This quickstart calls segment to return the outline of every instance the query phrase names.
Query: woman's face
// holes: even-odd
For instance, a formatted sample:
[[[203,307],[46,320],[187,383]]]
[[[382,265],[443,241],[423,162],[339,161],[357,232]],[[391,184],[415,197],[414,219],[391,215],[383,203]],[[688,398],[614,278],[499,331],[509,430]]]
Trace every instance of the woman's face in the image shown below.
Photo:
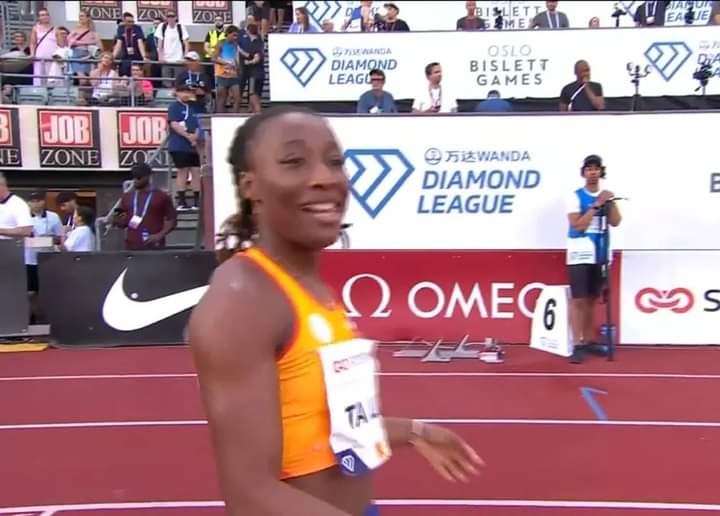
[[[343,154],[337,139],[323,118],[302,113],[288,113],[269,120],[260,126],[255,136],[247,145],[250,170],[245,174],[241,183],[241,191],[253,201],[260,228],[260,238],[266,232],[271,234],[272,241],[285,241],[286,245],[311,250],[320,250],[334,243],[340,234],[340,227],[346,207],[349,188],[349,182],[343,166]]]
[[[49,12],[47,9],[42,9],[38,11],[38,22],[42,24],[46,24],[50,23],[50,19]]]
[[[73,223],[76,227],[77,226],[84,224],[84,222],[82,218],[76,209],[74,212],[73,217]]]
[[[112,66],[112,57],[108,54],[103,54],[101,58],[101,65],[105,67],[106,68],[111,68]]]
[[[15,46],[21,49],[23,49],[26,45],[26,39],[24,33],[16,33],[14,36],[14,42]]]
[[[67,40],[68,33],[64,30],[58,30],[57,33],[56,37],[58,45],[59,46],[64,46],[64,45]]]
[[[300,23],[305,23],[306,21],[306,17],[303,11],[298,9],[297,11],[296,9],[296,18],[299,24]]]

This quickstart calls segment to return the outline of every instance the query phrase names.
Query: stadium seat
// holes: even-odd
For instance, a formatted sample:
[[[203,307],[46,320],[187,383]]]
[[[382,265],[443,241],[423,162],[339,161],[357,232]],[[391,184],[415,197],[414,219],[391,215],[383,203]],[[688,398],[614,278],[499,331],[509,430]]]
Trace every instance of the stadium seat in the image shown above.
[[[45,105],[48,101],[48,89],[44,86],[20,86],[16,88],[16,98],[17,104]]]
[[[167,107],[171,104],[176,101],[174,89],[170,88],[158,88],[156,94],[154,104],[157,107]]]
[[[50,105],[78,105],[79,93],[78,87],[55,87],[50,90],[50,95],[48,103]]]

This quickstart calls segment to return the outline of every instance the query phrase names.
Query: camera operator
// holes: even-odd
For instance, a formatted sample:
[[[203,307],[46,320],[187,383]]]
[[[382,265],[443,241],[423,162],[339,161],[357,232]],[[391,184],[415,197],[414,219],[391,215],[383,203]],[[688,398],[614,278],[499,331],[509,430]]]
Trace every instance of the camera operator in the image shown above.
[[[570,317],[573,337],[574,347],[571,363],[581,363],[586,352],[605,352],[593,339],[593,318],[596,304],[604,286],[603,272],[601,264],[606,252],[605,243],[609,244],[609,238],[604,243],[601,224],[601,209],[606,211],[608,225],[616,227],[621,223],[621,214],[613,201],[614,195],[612,191],[600,190],[600,182],[605,176],[605,168],[599,155],[590,155],[585,158],[581,170],[581,174],[585,181],[585,185],[575,190],[569,198],[567,208],[569,226],[566,257],[571,293]]]
[[[707,25],[720,25],[720,0],[716,0],[712,2],[711,11],[708,20]]]

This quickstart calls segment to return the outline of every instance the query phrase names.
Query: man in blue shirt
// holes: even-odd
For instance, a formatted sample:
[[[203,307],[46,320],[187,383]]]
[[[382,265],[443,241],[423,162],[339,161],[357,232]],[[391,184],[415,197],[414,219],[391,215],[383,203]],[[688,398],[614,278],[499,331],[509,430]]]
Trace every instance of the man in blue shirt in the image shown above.
[[[374,69],[369,72],[369,76],[371,84],[371,89],[362,94],[358,100],[357,109],[357,113],[368,113],[372,114],[379,113],[397,113],[394,98],[390,93],[383,90],[385,82],[385,75],[383,71],[379,69]]]
[[[176,102],[172,103],[168,108],[169,139],[168,144],[168,151],[177,170],[176,177],[176,190],[178,201],[178,210],[192,209],[187,206],[186,195],[186,189],[189,175],[191,178],[191,186],[194,196],[194,209],[199,209],[200,176],[199,169],[200,165],[199,152],[203,141],[202,133],[197,116],[197,109],[193,103],[195,99],[191,86],[186,84],[178,84],[176,88]]]
[[[495,90],[491,90],[488,94],[487,99],[479,102],[475,108],[475,112],[508,112],[512,111],[512,105],[508,101],[501,98],[499,91]]]
[[[574,344],[574,350],[571,359],[572,363],[581,363],[585,351],[594,351],[599,348],[593,340],[594,332],[593,319],[595,307],[604,285],[602,264],[606,253],[605,245],[609,245],[609,238],[604,242],[601,224],[601,210],[606,210],[608,224],[616,228],[621,222],[621,214],[613,201],[614,194],[607,190],[600,191],[600,182],[605,176],[605,168],[599,155],[590,155],[585,158],[580,172],[586,184],[572,193],[568,200],[567,210],[569,225],[566,260],[568,268],[572,301],[570,309],[570,315]],[[609,261],[612,254],[608,249],[607,254]]]

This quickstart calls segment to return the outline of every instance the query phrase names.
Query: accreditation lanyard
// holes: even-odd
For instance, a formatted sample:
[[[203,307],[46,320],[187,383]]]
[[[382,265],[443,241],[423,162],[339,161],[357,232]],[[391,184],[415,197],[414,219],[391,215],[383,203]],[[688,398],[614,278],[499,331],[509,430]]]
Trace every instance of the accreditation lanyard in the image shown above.
[[[440,108],[442,104],[442,88],[441,86],[437,88],[438,91],[437,98],[434,96],[432,87],[429,87],[428,90],[431,103],[431,106]]]
[[[142,214],[140,215],[140,219],[143,220],[149,208],[149,206],[153,196],[153,192],[150,192],[146,198]],[[138,202],[138,192],[136,191],[133,197],[133,216],[137,216]]]
[[[546,16],[548,21],[549,27],[550,29],[557,28],[559,25],[557,19],[557,13],[555,13],[551,16],[550,12],[546,10]],[[555,21],[555,23],[553,23],[553,18]]]
[[[646,18],[653,18],[655,15],[657,5],[657,1],[648,1],[645,6],[646,14]]]

